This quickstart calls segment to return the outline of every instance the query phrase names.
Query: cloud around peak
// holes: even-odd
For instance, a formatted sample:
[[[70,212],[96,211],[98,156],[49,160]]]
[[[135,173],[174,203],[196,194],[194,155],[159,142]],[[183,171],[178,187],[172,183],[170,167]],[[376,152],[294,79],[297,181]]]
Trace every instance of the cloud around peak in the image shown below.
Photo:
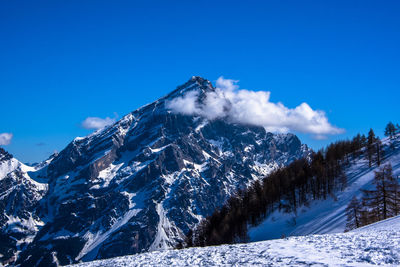
[[[104,128],[116,122],[116,118],[112,118],[108,117],[104,118],[96,117],[87,117],[81,124],[82,127],[86,129],[94,129],[96,130]]]
[[[13,134],[11,133],[0,133],[0,145],[8,145],[10,144],[13,137]]]
[[[267,131],[285,133],[290,131],[311,134],[318,139],[325,138],[326,135],[331,135],[343,133],[345,131],[330,124],[324,111],[318,110],[313,110],[308,104],[304,102],[292,109],[285,106],[280,102],[276,103],[270,102],[270,91],[252,91],[243,89],[239,90],[238,81],[220,77],[216,82],[216,88],[215,92],[207,92],[205,100],[201,104],[197,101],[199,92],[195,91],[190,91],[183,96],[173,99],[167,103],[167,108],[174,112],[189,115],[199,115],[209,119],[224,118],[235,123],[249,124],[264,127]]]

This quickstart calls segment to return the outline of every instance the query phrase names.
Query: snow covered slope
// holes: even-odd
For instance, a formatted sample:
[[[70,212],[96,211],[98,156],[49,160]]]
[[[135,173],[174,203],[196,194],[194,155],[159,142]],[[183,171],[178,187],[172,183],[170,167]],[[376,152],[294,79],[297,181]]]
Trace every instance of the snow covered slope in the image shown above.
[[[348,185],[343,192],[339,192],[325,200],[312,201],[309,206],[303,206],[298,209],[297,214],[293,213],[287,213],[276,211],[267,217],[260,225],[249,230],[249,236],[252,241],[258,241],[279,238],[283,235],[287,236],[332,233],[341,233],[345,231],[346,221],[345,209],[354,196],[361,197],[362,193],[360,189],[368,189],[372,187],[372,183],[374,176],[374,172],[380,168],[376,166],[369,168],[367,159],[363,155],[353,161],[345,171],[348,181]],[[384,160],[380,166],[390,163],[392,165],[394,176],[400,175],[400,135],[397,135],[393,141],[386,138],[382,140],[384,148]],[[390,148],[390,142],[393,142],[395,149]]]
[[[400,262],[400,215],[347,233],[319,235],[300,236],[252,243],[199,248],[195,248],[146,253],[75,265],[77,267],[93,267],[100,266],[104,267],[133,266],[370,266],[377,265],[398,266]]]
[[[37,170],[35,168],[27,166],[20,162],[7,152],[0,148],[0,241],[0,259],[4,259],[4,263],[14,260],[18,252],[28,243],[32,241],[38,230],[44,224],[42,220],[32,212],[36,207],[38,203],[46,193],[48,188],[46,184],[31,178],[28,174],[28,172]]]

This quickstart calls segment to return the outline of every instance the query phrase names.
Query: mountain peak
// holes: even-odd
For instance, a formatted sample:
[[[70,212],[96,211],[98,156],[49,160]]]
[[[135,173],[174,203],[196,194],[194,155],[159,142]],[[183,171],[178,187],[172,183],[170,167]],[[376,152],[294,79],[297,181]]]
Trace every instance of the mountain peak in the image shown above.
[[[7,151],[0,147],[0,162],[3,161],[9,160],[9,159],[13,158],[13,156],[7,152]]]
[[[197,82],[201,84],[205,82],[207,83],[211,83],[210,81],[200,76],[192,76],[190,80],[188,81],[192,81]]]
[[[165,99],[177,97],[185,95],[188,92],[194,90],[199,90],[201,95],[207,92],[215,91],[215,89],[210,81],[206,79],[199,76],[192,76],[187,82],[179,86],[165,97]]]

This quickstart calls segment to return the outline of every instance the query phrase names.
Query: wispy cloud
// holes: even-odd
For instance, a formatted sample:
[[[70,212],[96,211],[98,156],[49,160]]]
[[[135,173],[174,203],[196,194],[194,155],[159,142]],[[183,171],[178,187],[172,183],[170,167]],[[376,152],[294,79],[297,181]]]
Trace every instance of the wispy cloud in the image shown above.
[[[94,129],[96,130],[101,129],[114,123],[115,123],[116,119],[117,118],[112,118],[108,117],[104,118],[96,117],[87,117],[81,124],[81,126],[86,129]]]
[[[46,146],[46,143],[42,142],[38,143],[35,145],[41,147],[43,146]]]
[[[339,134],[345,131],[330,124],[324,111],[318,110],[313,110],[308,104],[304,102],[292,109],[285,106],[280,102],[276,103],[270,102],[270,91],[261,91],[239,90],[238,81],[227,79],[220,77],[216,83],[216,91],[207,93],[205,100],[200,105],[198,101],[198,91],[191,91],[182,96],[174,99],[167,103],[167,107],[175,112],[190,115],[199,115],[209,119],[224,118],[236,123],[248,124],[262,126],[268,131],[285,133],[291,131],[311,134],[318,139],[324,138],[327,135]]]
[[[13,137],[13,134],[11,133],[0,133],[0,145],[8,145],[10,144]]]
[[[315,134],[317,135],[313,135],[312,138],[316,140],[326,140],[328,137],[325,135],[319,134]]]

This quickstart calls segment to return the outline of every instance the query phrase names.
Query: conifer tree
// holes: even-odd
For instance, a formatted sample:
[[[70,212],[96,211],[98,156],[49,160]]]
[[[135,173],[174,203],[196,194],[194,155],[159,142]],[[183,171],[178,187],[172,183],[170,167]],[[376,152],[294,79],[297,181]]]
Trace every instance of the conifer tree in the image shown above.
[[[393,138],[396,133],[396,129],[395,125],[391,122],[389,122],[386,127],[385,130],[384,134],[391,139],[393,139]]]
[[[351,201],[346,208],[346,215],[347,219],[346,226],[346,231],[349,231],[353,229],[357,228],[361,226],[361,215],[362,207],[360,201],[354,196]]]
[[[375,140],[376,147],[375,151],[376,153],[376,157],[375,155],[377,166],[380,166],[381,164],[381,162],[383,158],[383,153],[382,144],[381,140],[377,137]]]
[[[373,156],[375,152],[376,148],[375,144],[375,140],[376,140],[374,132],[371,128],[368,134],[367,143],[367,150],[366,150],[369,163],[369,167],[371,167],[372,166]]]
[[[389,194],[389,199],[390,215],[392,216],[396,216],[400,214],[400,185],[398,181],[398,178],[393,177],[393,181],[389,184],[388,188]]]
[[[370,223],[380,220],[386,219],[397,214],[399,209],[398,202],[399,204],[398,193],[399,185],[397,179],[393,178],[392,168],[390,164],[386,164],[388,165],[383,166],[380,170],[375,172],[375,176],[373,182],[375,186],[375,190],[363,190],[364,194],[363,201],[363,205],[367,208],[368,212],[369,222]]]
[[[367,144],[367,139],[364,133],[361,137],[361,147],[365,147]]]

